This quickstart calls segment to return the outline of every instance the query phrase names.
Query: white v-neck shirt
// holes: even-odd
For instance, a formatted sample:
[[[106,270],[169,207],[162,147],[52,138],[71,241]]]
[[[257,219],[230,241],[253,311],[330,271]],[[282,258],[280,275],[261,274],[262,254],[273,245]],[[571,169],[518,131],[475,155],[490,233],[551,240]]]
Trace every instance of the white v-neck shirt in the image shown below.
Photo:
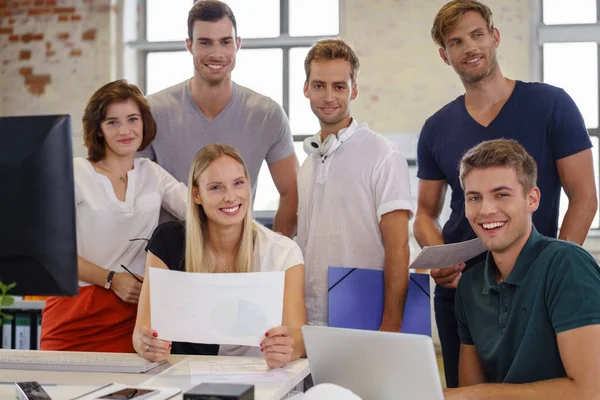
[[[185,219],[188,192],[186,185],[177,180],[157,164],[146,158],[135,158],[134,169],[127,173],[128,180],[125,201],[118,200],[109,178],[95,171],[91,163],[85,158],[74,158],[74,166],[77,240],[78,254],[86,260],[108,270],[119,272],[126,272],[120,265],[126,266],[130,271],[144,276],[146,255],[145,248],[148,242],[144,240],[129,241],[136,238],[149,239],[157,225],[160,213],[161,206],[181,220]],[[91,283],[79,281],[79,286],[87,286]]]

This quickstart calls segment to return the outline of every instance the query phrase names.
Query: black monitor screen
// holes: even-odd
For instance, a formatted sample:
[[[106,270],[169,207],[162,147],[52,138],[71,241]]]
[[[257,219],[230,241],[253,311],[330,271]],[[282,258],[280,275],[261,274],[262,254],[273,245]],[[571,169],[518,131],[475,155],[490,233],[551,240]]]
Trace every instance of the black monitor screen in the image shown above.
[[[78,291],[75,205],[70,116],[42,116],[0,117],[0,233],[0,279],[4,284],[17,283],[8,294],[23,295],[76,295]]]

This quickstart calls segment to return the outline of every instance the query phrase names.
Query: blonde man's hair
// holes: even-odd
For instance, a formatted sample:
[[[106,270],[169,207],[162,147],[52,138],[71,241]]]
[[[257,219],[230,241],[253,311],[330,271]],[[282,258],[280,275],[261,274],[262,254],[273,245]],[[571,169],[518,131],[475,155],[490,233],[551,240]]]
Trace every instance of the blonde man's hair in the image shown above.
[[[476,0],[452,0],[444,5],[438,12],[434,19],[433,26],[431,30],[431,36],[435,43],[440,47],[445,48],[444,38],[448,31],[455,27],[458,23],[459,19],[467,12],[472,11],[478,12],[482,16],[486,23],[488,31],[491,33],[494,31],[493,16],[491,9],[486,5]]]
[[[460,161],[460,182],[464,191],[464,181],[467,175],[474,169],[484,169],[492,167],[509,167],[515,169],[519,183],[522,185],[524,194],[537,185],[537,165],[534,159],[524,148],[521,144],[514,140],[504,139],[498,139],[483,142],[467,151]]]
[[[341,38],[335,38],[331,39],[324,39],[316,41],[308,52],[304,62],[306,77],[306,81],[309,81],[311,62],[313,61],[334,60],[341,59],[349,62],[351,67],[351,77],[352,83],[355,83],[359,72],[360,64],[358,57],[352,48]]]
[[[212,162],[221,157],[226,156],[233,158],[243,166],[248,185],[251,185],[247,168],[239,152],[233,147],[222,144],[212,144],[202,148],[195,156],[189,175],[189,190],[186,223],[185,271],[192,272],[214,273],[216,268],[216,257],[209,243],[207,216],[202,206],[194,203],[193,192],[194,187],[198,190],[198,180],[200,176]],[[241,240],[238,247],[234,267],[234,272],[251,272],[253,268],[253,252],[254,240],[257,230],[256,225],[252,218],[250,205],[248,205],[246,214],[244,219]]]

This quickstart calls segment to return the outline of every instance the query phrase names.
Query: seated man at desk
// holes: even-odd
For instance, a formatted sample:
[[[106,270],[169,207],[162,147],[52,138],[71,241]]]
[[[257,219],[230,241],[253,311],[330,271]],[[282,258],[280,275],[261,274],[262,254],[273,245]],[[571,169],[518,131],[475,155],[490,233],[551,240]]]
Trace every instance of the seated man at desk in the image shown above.
[[[489,252],[485,261],[463,274],[457,290],[455,307],[461,343],[459,369],[459,388],[445,390],[445,399],[598,399],[600,391],[598,372],[600,368],[600,268],[592,256],[577,244],[542,236],[532,225],[532,216],[539,204],[541,192],[537,186],[537,164],[519,143],[511,140],[493,140],[484,142],[469,150],[460,162],[460,181],[465,193],[465,213],[470,224]]]
[[[169,342],[160,339],[160,332],[150,329],[150,296],[148,280],[144,281],[140,297],[136,325],[133,337],[133,345],[138,354],[151,361],[165,361],[170,352],[181,354],[256,356],[263,355],[270,368],[277,368],[304,355],[304,346],[300,327],[306,324],[306,312],[304,296],[304,266],[301,251],[295,242],[254,222],[251,215],[251,187],[248,170],[238,151],[227,145],[213,144],[204,147],[198,152],[193,162],[189,176],[188,210],[185,225],[178,221],[162,224],[156,229],[148,246],[146,268],[152,267],[190,272],[217,273],[285,271],[285,279],[283,313],[283,325],[267,331],[260,348],[256,347]]]

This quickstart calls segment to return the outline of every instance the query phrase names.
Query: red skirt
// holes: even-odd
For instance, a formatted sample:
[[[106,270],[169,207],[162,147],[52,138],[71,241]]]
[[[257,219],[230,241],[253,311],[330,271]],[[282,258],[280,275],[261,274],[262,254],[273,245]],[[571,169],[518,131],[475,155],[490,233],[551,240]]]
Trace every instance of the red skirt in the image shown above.
[[[121,352],[128,353],[135,352],[132,343],[132,337],[137,311],[137,304],[125,303],[111,290],[107,290],[95,285],[79,287],[79,295],[72,297],[49,297],[42,312],[42,324],[40,350],[104,352]]]

